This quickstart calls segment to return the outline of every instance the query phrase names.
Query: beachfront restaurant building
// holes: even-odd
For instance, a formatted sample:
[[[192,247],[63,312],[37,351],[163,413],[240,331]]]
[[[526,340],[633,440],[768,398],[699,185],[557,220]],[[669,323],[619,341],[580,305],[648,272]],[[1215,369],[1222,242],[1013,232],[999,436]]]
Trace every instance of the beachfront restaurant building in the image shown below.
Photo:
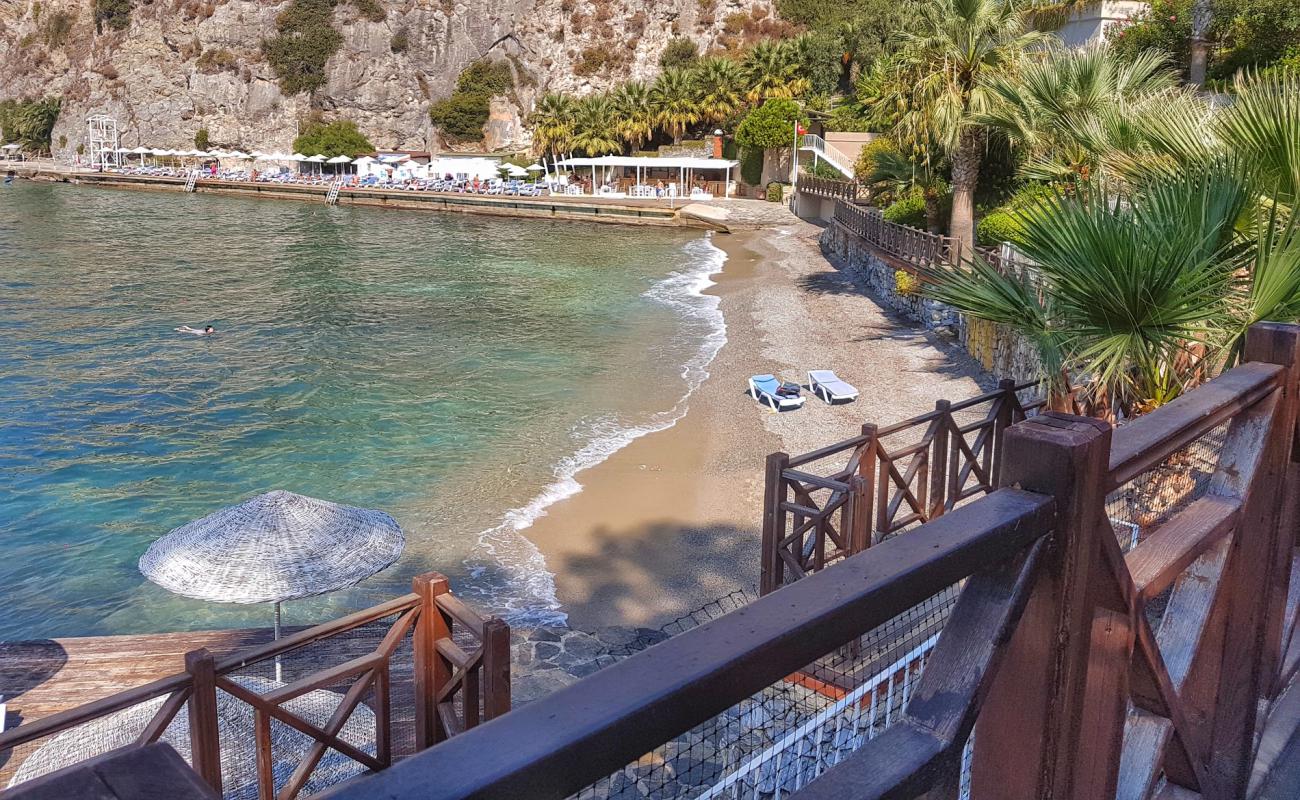
[[[449,153],[435,154],[419,151],[380,151],[355,161],[358,177],[363,178],[373,175],[383,180],[397,180],[440,178],[450,175],[456,180],[487,180],[499,177],[501,158],[479,154],[465,154]]]
[[[556,193],[592,195],[614,198],[633,197],[679,198],[705,200],[715,197],[730,197],[735,193],[736,183],[734,172],[740,162],[721,158],[622,156],[609,155],[589,158],[569,158],[556,161],[554,165],[558,170],[568,170],[569,174],[548,177]]]

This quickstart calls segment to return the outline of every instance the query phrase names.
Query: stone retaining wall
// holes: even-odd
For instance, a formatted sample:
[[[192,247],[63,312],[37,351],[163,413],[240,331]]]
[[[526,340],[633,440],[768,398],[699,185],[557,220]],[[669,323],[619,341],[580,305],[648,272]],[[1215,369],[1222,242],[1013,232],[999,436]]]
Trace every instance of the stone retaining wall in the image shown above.
[[[1006,326],[966,317],[950,306],[915,294],[905,294],[898,291],[897,268],[885,261],[872,246],[839,222],[831,221],[820,236],[821,250],[837,269],[846,270],[860,283],[865,285],[875,300],[930,329],[950,335],[989,372],[1001,378],[1011,378],[1020,383],[1040,378],[1039,360],[1035,348],[1022,336]]]

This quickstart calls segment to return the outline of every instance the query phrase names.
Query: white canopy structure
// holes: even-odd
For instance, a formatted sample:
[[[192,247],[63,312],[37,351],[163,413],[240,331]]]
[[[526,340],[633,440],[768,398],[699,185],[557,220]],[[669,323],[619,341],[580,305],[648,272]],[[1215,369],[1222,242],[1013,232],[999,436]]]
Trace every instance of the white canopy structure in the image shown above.
[[[607,156],[561,159],[555,162],[554,167],[571,169],[590,168],[593,187],[597,184],[596,169],[630,168],[635,170],[638,185],[642,183],[642,172],[657,169],[677,170],[678,175],[677,184],[683,189],[691,183],[692,173],[706,171],[723,171],[720,179],[726,181],[728,196],[731,190],[731,182],[727,176],[740,162],[732,160],[694,157]]]

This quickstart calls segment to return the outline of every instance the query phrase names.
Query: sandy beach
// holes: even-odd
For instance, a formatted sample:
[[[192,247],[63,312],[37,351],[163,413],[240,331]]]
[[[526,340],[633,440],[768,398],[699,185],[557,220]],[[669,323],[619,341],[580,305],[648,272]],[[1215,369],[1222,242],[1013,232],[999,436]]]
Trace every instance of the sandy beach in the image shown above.
[[[559,598],[573,628],[588,629],[617,624],[657,627],[735,591],[757,586],[764,458],[773,451],[804,452],[855,434],[864,422],[888,423],[930,410],[937,398],[961,399],[978,393],[991,380],[959,348],[886,311],[821,255],[816,239],[820,229],[789,214],[779,225],[712,238],[729,258],[710,292],[719,296],[727,327],[727,342],[709,368],[710,377],[691,396],[688,414],[673,427],[637,440],[601,464],[576,476],[584,491],[550,508],[524,535],[539,547],[556,579]],[[857,403],[830,407],[811,396],[802,410],[777,414],[758,406],[745,392],[748,376],[766,371],[805,384],[807,370],[831,367],[863,392]]]

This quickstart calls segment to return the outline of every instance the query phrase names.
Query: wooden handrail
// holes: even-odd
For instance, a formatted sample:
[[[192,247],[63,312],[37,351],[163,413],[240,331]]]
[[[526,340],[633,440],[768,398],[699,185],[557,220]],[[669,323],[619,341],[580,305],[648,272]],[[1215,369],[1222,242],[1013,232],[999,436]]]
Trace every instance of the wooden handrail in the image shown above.
[[[1229,371],[1209,382],[1117,430],[1110,460],[1108,490],[1116,488],[1160,463],[1173,454],[1275,391],[1283,369],[1277,365],[1258,362],[1244,364]]]
[[[305,629],[268,643],[236,652],[216,662],[216,671],[221,674],[279,655],[315,642],[407,610],[419,604],[419,597],[415,594],[408,594],[358,612]]]
[[[907,536],[894,539],[722,617],[678,635],[593,674],[581,681],[408,759],[383,772],[339,786],[329,796],[334,798],[427,797],[431,776],[438,776],[437,796],[444,799],[476,797],[564,798],[830,651],[898,615],[985,565],[1010,559],[1051,530],[1055,507],[1049,498],[1015,490],[1001,490],[980,503],[969,505]]]
[[[129,708],[157,697],[188,689],[190,685],[189,674],[177,673],[140,686],[26,723],[0,734],[0,752],[55,734],[100,717]]]

